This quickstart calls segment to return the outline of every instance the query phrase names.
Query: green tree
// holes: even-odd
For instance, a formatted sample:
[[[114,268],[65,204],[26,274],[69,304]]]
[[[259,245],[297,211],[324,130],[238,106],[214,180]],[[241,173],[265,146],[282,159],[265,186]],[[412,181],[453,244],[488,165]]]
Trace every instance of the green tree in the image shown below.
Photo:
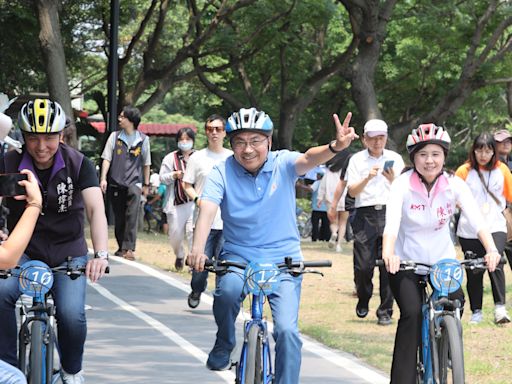
[[[223,29],[214,42],[215,46],[226,46],[216,58],[199,51],[199,58],[193,60],[200,79],[207,89],[221,98],[234,109],[249,105],[263,109],[273,116],[277,126],[277,146],[291,149],[296,125],[301,115],[312,102],[325,84],[349,64],[349,59],[356,46],[355,42],[338,24],[342,19],[342,9],[335,7],[332,1],[290,1],[276,2],[268,0],[259,2],[244,10]],[[250,60],[238,60],[234,58],[250,54]],[[230,45],[225,45],[226,40],[231,41]]]
[[[138,105],[144,113],[160,104],[166,113],[186,113],[201,121],[210,112],[227,113],[242,106],[253,105],[269,112],[275,121],[279,146],[303,148],[330,139],[332,129],[331,114],[354,110],[354,126],[359,127],[370,117],[382,117],[390,123],[393,142],[400,145],[409,129],[420,122],[431,121],[449,126],[461,143],[478,131],[508,124],[512,112],[511,45],[512,4],[502,0],[447,1],[409,0],[401,2],[394,0],[285,0],[278,2],[267,0],[241,0],[172,2],[165,0],[124,0],[121,8],[119,105],[130,103]],[[97,100],[99,112],[105,113],[106,69],[108,38],[108,1],[68,1],[61,2],[60,24],[65,57],[71,82],[90,98]],[[6,27],[0,40],[2,72],[0,76],[0,87],[12,96],[31,90],[45,90],[46,70],[40,57],[39,26],[32,2],[27,0],[7,0],[0,3],[0,20]],[[17,33],[22,24],[23,34]]]

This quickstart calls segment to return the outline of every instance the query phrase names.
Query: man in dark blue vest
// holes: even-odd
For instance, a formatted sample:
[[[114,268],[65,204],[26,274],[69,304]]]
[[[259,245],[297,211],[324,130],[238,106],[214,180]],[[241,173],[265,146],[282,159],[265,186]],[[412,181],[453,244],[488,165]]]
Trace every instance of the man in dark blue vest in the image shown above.
[[[141,119],[140,111],[136,108],[129,106],[125,106],[119,116],[118,121],[121,130],[111,133],[101,156],[103,160],[100,181],[100,187],[110,200],[114,212],[115,224],[115,235],[118,245],[118,250],[114,253],[129,260],[135,260],[134,253],[136,242],[138,223],[138,216],[140,209],[141,193],[147,196],[149,185],[151,160],[149,138],[137,129]]]
[[[0,158],[0,173],[14,173],[24,169],[32,171],[38,180],[43,196],[41,213],[29,244],[20,260],[20,265],[29,260],[40,260],[52,267],[66,265],[68,256],[72,257],[72,266],[86,266],[86,274],[94,283],[103,275],[108,264],[108,254],[107,249],[108,233],[103,201],[94,165],[78,151],[62,143],[62,133],[65,126],[65,115],[60,105],[47,99],[36,99],[27,103],[21,108],[18,121],[25,143],[21,153],[10,151]],[[52,291],[57,310],[58,340],[62,367],[61,374],[63,383],[83,383],[82,360],[87,328],[84,306],[85,302],[86,279],[82,277],[73,280],[66,276],[56,276]],[[17,279],[13,277],[0,281],[0,359],[13,365],[17,365],[17,328],[15,312],[15,304],[20,294]],[[12,230],[25,210],[25,202],[8,197],[6,201],[10,212],[8,218],[8,229]],[[88,217],[95,257],[90,260],[84,232],[84,216]]]

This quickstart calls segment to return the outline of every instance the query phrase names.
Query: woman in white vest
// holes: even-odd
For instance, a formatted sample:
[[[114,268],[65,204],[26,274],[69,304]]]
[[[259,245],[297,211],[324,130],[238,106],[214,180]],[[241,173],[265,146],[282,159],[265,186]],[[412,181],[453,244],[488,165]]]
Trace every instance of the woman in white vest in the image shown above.
[[[467,185],[459,178],[445,171],[444,166],[451,140],[447,132],[443,128],[431,123],[421,125],[412,131],[407,140],[407,148],[413,167],[403,173],[392,182],[386,213],[386,223],[383,236],[383,247],[382,256],[389,275],[390,287],[400,309],[400,318],[397,328],[391,373],[391,383],[416,383],[417,352],[421,334],[421,290],[419,283],[424,277],[417,272],[399,270],[400,261],[407,260],[432,264],[443,258],[456,258],[456,253],[450,234],[449,223],[457,205],[467,215],[468,221],[482,243],[485,250],[485,258],[490,272],[494,271],[500,259],[500,255],[489,231],[479,212],[474,209],[476,203]],[[461,288],[449,296],[464,303],[464,295]]]

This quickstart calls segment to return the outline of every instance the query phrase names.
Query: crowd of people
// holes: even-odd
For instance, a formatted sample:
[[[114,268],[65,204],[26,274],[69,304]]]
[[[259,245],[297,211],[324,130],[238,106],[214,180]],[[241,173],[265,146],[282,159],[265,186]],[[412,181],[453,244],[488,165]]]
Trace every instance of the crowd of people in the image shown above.
[[[191,289],[187,300],[190,308],[197,308],[208,283],[204,263],[211,258],[239,261],[281,262],[287,255],[295,261],[303,260],[296,222],[296,185],[298,178],[312,171],[316,180],[307,189],[312,193],[312,240],[328,241],[328,247],[340,252],[348,224],[353,232],[353,269],[356,297],[355,312],[358,318],[368,317],[376,259],[385,261],[379,270],[380,303],[376,309],[377,325],[391,325],[395,299],[400,311],[391,371],[391,383],[414,383],[421,324],[421,274],[399,271],[399,261],[409,260],[433,263],[442,258],[456,257],[450,226],[450,217],[461,211],[456,233],[463,252],[469,250],[486,259],[492,290],[496,325],[511,322],[506,306],[505,272],[499,261],[502,253],[512,259],[512,244],[507,241],[505,219],[502,212],[512,199],[511,149],[512,136],[507,130],[480,133],[474,140],[466,161],[454,173],[444,169],[452,141],[447,130],[432,123],[418,125],[408,136],[406,144],[410,165],[406,167],[401,155],[386,148],[389,127],[381,118],[366,121],[361,139],[363,149],[354,153],[347,150],[358,137],[350,125],[351,113],[342,122],[333,114],[335,129],[331,143],[313,147],[302,153],[286,150],[272,150],[273,123],[269,115],[254,108],[241,109],[227,118],[213,114],[205,120],[206,149],[195,149],[196,131],[182,127],[176,135],[177,149],[164,156],[158,174],[150,175],[151,157],[149,138],[137,129],[142,118],[139,109],[126,105],[118,117],[119,130],[110,134],[103,152],[99,178],[91,161],[61,141],[66,119],[60,104],[47,99],[35,99],[22,106],[18,122],[25,144],[20,152],[9,151],[0,159],[0,173],[26,173],[29,179],[19,184],[26,188],[26,195],[6,198],[10,235],[0,248],[0,268],[6,268],[31,259],[42,260],[51,267],[62,264],[69,255],[76,265],[86,265],[86,276],[94,282],[103,276],[108,265],[107,226],[103,193],[113,210],[117,249],[113,254],[134,261],[141,200],[152,206],[158,200],[162,210],[176,270],[191,267]],[[84,312],[86,277],[75,279],[57,279],[53,296],[57,307],[58,337],[63,383],[83,383],[82,360],[87,326]],[[274,321],[275,383],[299,383],[302,344],[297,324],[302,277],[285,275],[277,291],[268,296]],[[218,328],[216,340],[205,365],[212,370],[229,370],[235,342],[235,323],[245,291],[242,280],[232,273],[217,277],[212,311]],[[17,362],[15,305],[20,293],[15,279],[0,280],[0,378],[13,376],[12,383],[23,382],[15,368]],[[472,271],[466,276],[472,323],[481,323],[483,316],[483,271]],[[94,257],[88,257],[84,231],[84,216],[90,223]],[[464,292],[460,289],[453,294],[464,304]],[[231,150],[223,147],[227,137]]]

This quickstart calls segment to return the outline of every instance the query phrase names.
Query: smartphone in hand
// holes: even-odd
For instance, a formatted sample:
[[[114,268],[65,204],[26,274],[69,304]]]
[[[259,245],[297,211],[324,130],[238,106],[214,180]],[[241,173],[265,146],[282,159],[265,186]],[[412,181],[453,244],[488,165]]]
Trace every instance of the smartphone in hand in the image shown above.
[[[383,169],[384,173],[385,172],[391,168],[392,168],[394,164],[394,160],[388,160],[386,161],[385,161]]]
[[[9,174],[0,174],[0,196],[5,196],[9,197],[23,195],[27,194],[25,188],[19,185],[18,182],[22,180],[27,180],[28,178],[27,174],[16,173],[11,173]]]

